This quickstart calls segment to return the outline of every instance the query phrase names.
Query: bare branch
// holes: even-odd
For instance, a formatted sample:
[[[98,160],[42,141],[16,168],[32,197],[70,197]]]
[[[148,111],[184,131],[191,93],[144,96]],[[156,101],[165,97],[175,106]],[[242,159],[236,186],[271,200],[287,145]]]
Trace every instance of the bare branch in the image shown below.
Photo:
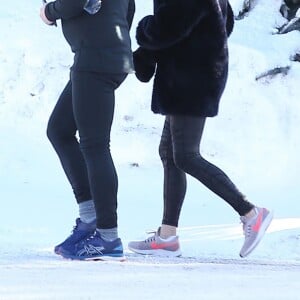
[[[278,34],[285,34],[294,30],[300,30],[300,19],[299,17],[295,17],[286,24],[280,28],[279,29]]]
[[[276,75],[280,74],[287,75],[290,69],[290,66],[287,66],[283,67],[277,67],[267,71],[257,76],[256,76],[255,80],[257,80],[257,81],[263,78],[267,78],[266,77],[270,79],[274,78]]]

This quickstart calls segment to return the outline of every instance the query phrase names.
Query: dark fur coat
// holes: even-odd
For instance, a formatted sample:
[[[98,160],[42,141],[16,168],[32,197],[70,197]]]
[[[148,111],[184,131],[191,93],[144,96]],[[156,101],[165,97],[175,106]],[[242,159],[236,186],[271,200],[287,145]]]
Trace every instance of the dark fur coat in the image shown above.
[[[228,59],[227,38],[232,31],[234,22],[232,9],[227,0],[154,0],[154,15],[146,16],[139,22],[136,35],[137,41],[140,47],[134,53],[134,61],[137,78],[144,82],[149,81],[155,73],[151,108],[153,112],[165,115],[174,114],[209,117],[217,115],[220,99],[226,83],[228,70]]]

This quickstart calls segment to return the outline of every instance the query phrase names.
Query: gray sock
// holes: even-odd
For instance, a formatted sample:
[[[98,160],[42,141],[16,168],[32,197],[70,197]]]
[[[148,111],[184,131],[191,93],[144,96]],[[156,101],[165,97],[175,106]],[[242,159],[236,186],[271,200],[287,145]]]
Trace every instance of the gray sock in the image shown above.
[[[101,229],[97,228],[96,231],[100,233],[101,237],[106,241],[112,241],[118,238],[118,229],[116,226],[115,228],[105,229]]]
[[[81,203],[79,203],[79,215],[82,222],[86,223],[90,223],[96,220],[96,213],[95,209],[94,202],[93,200],[89,200]]]

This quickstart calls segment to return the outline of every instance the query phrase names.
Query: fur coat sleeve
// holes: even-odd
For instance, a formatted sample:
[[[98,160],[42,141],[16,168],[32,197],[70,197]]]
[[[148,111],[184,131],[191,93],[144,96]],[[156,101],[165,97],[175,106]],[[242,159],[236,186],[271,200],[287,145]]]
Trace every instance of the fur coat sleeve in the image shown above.
[[[136,37],[139,45],[150,50],[162,50],[170,47],[178,43],[187,37],[191,33],[194,28],[209,12],[207,5],[207,1],[199,0],[166,0],[158,2],[154,15],[150,15],[143,18],[138,24]]]
[[[227,2],[227,17],[226,26],[227,36],[229,37],[231,34],[233,30],[234,24],[234,14],[231,6],[229,2]]]
[[[155,72],[156,66],[156,60],[154,51],[150,51],[144,48],[139,47],[136,51],[133,52],[133,59],[136,77],[142,82],[148,82],[153,76]]]
[[[216,12],[221,8],[223,15],[225,28],[228,37],[233,30],[234,18],[232,8],[227,0],[210,0],[213,2],[194,0],[154,0],[154,15],[143,18],[139,23],[137,30],[137,42],[141,47],[133,53],[136,76],[140,81],[145,82],[149,81],[155,73],[156,65],[156,55],[162,50],[170,48],[183,40],[190,35],[196,26],[203,26],[209,30],[210,27],[205,23],[204,18],[217,18]],[[198,24],[203,21],[202,25]]]

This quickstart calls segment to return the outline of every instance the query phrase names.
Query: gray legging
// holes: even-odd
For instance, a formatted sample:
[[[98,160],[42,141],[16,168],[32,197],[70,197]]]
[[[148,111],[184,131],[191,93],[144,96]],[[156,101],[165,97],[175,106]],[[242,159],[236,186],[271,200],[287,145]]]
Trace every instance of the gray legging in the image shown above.
[[[224,172],[203,158],[199,152],[200,143],[206,119],[202,117],[180,116],[167,116],[165,122],[160,143],[159,150],[164,169],[164,211],[162,224],[174,226],[178,226],[179,217],[186,191],[186,173],[196,178],[208,188],[223,199],[237,211],[241,215],[245,215],[255,206],[247,201],[242,193],[236,187]]]
[[[72,71],[70,80],[61,94],[48,122],[47,135],[58,155],[66,175],[73,189],[76,199],[78,203],[93,199],[95,204],[98,228],[113,228],[117,226],[117,197],[118,179],[111,155],[110,150],[110,134],[114,111],[115,99],[114,90],[125,80],[126,74],[106,74],[90,72],[84,72]],[[76,135],[77,130],[81,141],[77,140]]]

